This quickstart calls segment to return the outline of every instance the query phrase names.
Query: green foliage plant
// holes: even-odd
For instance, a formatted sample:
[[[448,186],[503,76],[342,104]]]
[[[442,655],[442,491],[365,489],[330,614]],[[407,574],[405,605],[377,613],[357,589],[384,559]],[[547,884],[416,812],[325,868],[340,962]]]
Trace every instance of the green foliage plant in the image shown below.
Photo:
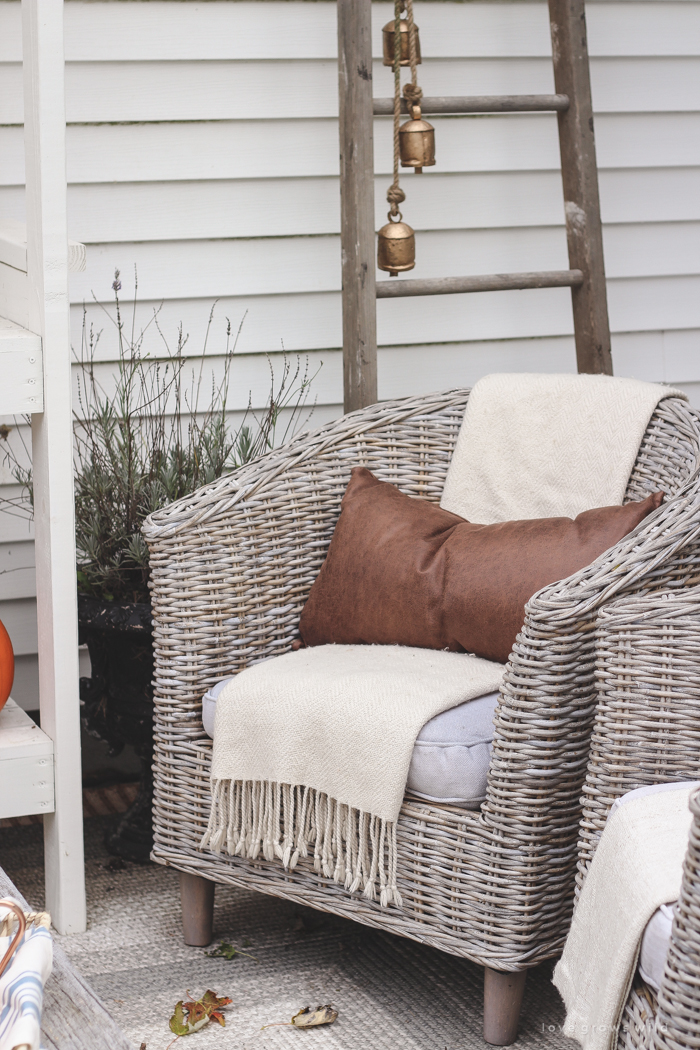
[[[263,454],[293,435],[310,416],[308,401],[312,377],[298,356],[294,368],[285,353],[279,379],[270,364],[270,387],[265,407],[254,412],[250,398],[241,423],[234,427],[227,405],[232,384],[235,352],[243,321],[234,337],[227,318],[225,346],[220,354],[208,355],[216,304],[211,308],[201,353],[194,356],[185,353],[188,338],[179,326],[175,346],[171,346],[161,328],[158,308],[143,329],[136,328],[136,289],[130,314],[124,315],[119,271],[115,271],[113,311],[100,306],[115,331],[118,352],[116,365],[100,366],[96,356],[100,338],[84,309],[80,355],[76,355],[78,395],[74,419],[75,502],[77,582],[79,591],[107,601],[148,602],[149,556],[140,528],[147,515]],[[31,469],[6,445],[13,477],[22,486],[29,505],[33,500]],[[158,353],[145,352],[146,338],[157,334]],[[209,367],[217,357],[219,376]]]

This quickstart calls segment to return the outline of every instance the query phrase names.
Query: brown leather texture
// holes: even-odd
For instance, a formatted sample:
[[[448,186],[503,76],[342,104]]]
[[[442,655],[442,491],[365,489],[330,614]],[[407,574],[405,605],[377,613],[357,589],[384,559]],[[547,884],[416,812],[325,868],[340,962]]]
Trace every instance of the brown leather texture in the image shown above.
[[[493,661],[506,662],[524,620],[524,607],[529,598],[546,585],[568,577],[589,564],[624,537],[663,502],[664,493],[657,492],[638,502],[589,510],[572,519],[566,517],[515,521],[486,525],[472,523],[429,502],[407,496],[390,484],[379,481],[367,468],[354,467],[327,557],[312,588],[300,619],[300,634],[305,644],[395,644],[473,653]]]

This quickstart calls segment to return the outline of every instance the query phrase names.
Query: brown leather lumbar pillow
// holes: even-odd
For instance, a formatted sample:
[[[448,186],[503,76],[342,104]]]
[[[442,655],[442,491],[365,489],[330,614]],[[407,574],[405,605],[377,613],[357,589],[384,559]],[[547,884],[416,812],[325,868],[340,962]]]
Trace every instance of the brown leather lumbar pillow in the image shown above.
[[[341,505],[341,512],[326,558],[301,615],[300,632],[305,644],[391,644],[471,652],[491,660],[506,662],[523,623],[525,603],[543,586],[569,577],[619,541],[664,501],[660,491],[642,501],[586,511],[573,519],[567,517],[516,521],[487,525],[474,524],[431,503],[406,496],[389,483],[380,482],[367,468],[354,468]]]

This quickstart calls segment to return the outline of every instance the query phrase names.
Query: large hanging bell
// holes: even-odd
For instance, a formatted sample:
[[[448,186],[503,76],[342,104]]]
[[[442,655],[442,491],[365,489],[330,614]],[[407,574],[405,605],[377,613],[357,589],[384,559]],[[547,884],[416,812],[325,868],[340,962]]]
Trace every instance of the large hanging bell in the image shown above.
[[[413,269],[415,265],[415,237],[413,229],[407,224],[402,221],[399,212],[398,221],[393,221],[389,212],[389,222],[380,229],[378,236],[378,268],[389,272],[391,276],[397,276],[399,272],[407,271]]]
[[[384,26],[382,31],[383,39],[383,65],[393,67],[394,61],[394,38],[395,24],[393,20]],[[400,66],[410,66],[410,51],[409,46],[408,23],[403,18],[400,22]],[[418,25],[413,24],[417,64],[421,63],[420,43]]]
[[[421,117],[421,110],[419,106],[412,106],[412,118],[401,126],[399,130],[399,146],[401,163],[402,167],[414,167],[416,173],[420,173],[423,167],[435,165],[435,136],[434,127]]]

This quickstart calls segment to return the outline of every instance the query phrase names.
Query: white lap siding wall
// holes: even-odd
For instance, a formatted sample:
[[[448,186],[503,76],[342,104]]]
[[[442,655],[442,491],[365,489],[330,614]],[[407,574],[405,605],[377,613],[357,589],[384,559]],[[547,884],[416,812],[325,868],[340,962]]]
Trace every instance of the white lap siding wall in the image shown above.
[[[214,358],[224,345],[226,316],[235,328],[245,313],[231,409],[263,401],[268,387],[267,354],[301,351],[323,367],[314,384],[317,423],[342,412],[341,329],[335,3],[230,1],[66,2],[69,235],[87,244],[87,271],[72,275],[74,343],[79,344],[83,301],[110,302],[114,267],[119,267],[126,296],[137,266],[143,319],[162,301],[161,325],[171,337],[181,321],[193,350],[201,346],[211,303],[219,300],[209,351]],[[596,0],[587,12],[615,372],[680,385],[700,404],[700,0]],[[416,278],[567,267],[556,123],[552,114],[436,118],[437,166],[421,176],[403,174],[405,218],[417,231]],[[575,370],[569,290],[545,290],[379,302],[379,397],[388,398],[473,382],[492,370]],[[427,95],[553,91],[546,2],[415,2],[423,53],[420,81]],[[29,708],[37,706],[33,549],[27,524],[0,511],[0,611],[18,652],[17,700]],[[0,0],[0,219],[23,219],[23,164],[19,2]],[[391,120],[375,120],[376,222],[383,224],[391,165]],[[115,341],[106,327],[98,353],[104,380],[113,368]],[[381,54],[380,28],[392,15],[391,4],[374,5],[374,52]],[[392,73],[376,61],[374,95],[391,95]]]

